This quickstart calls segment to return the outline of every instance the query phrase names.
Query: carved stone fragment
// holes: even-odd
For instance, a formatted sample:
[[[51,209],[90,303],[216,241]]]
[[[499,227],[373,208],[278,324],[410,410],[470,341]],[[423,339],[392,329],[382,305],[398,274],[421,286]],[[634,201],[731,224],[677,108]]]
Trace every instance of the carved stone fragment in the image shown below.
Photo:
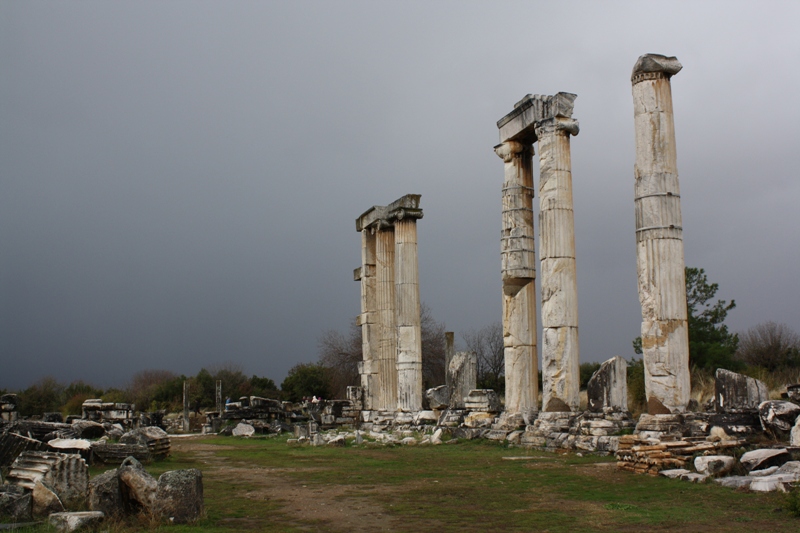
[[[723,369],[717,369],[715,376],[715,408],[718,413],[726,413],[747,410],[756,410],[762,402],[769,400],[769,391],[765,384],[757,379]]]
[[[627,411],[627,362],[621,357],[617,356],[603,363],[599,369],[593,374],[587,385],[588,407],[591,412],[602,412],[606,410],[615,411]]]

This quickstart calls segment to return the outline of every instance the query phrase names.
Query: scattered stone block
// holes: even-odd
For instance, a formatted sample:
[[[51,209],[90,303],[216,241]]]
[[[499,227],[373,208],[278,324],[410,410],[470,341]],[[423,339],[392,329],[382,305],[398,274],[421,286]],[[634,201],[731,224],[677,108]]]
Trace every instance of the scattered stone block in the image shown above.
[[[413,437],[405,437],[399,442],[403,445],[415,445],[417,444],[417,440]]]
[[[501,410],[501,403],[495,391],[491,389],[473,389],[465,398],[465,409],[471,411],[475,411],[495,413],[499,413]]]
[[[774,467],[770,467],[762,469],[750,471],[747,475],[753,477],[768,476],[773,474],[781,467],[777,466],[772,466]]]
[[[694,483],[704,483],[710,477],[704,474],[698,473],[689,473],[681,475],[679,479],[683,481],[688,481]]]
[[[675,469],[661,470],[659,473],[660,476],[663,476],[671,479],[675,479],[679,478],[684,475],[692,473],[690,470],[679,468],[681,469]]]
[[[794,447],[800,447],[800,416],[798,416],[795,423],[790,432],[790,445]]]
[[[102,512],[90,511],[82,512],[59,512],[50,514],[48,522],[60,532],[71,532],[86,528],[93,527],[103,521],[105,517]]]
[[[451,386],[449,393],[448,405],[452,408],[457,409],[461,409],[465,408],[465,397],[469,395],[470,391],[476,389],[477,383],[477,355],[473,352],[457,352],[451,357],[446,370],[448,374],[448,382]]]
[[[103,512],[106,516],[116,516],[122,514],[122,498],[119,481],[116,468],[105,472],[89,480],[88,502],[88,506],[91,511]]]
[[[32,510],[34,516],[47,516],[52,513],[63,512],[65,508],[61,500],[54,490],[40,481],[36,481],[32,490],[32,494],[33,506]]]
[[[601,412],[605,410],[620,411],[627,411],[627,361],[621,357],[617,356],[604,362],[592,376],[587,385],[588,407],[591,412]]]
[[[742,410],[757,410],[760,404],[769,399],[769,391],[765,384],[757,379],[723,369],[717,369],[715,376],[715,406],[718,413],[736,412]]]
[[[152,512],[158,483],[144,468],[141,463],[132,457],[128,457],[121,465],[118,470],[118,477],[120,484],[120,489],[123,508],[125,511],[135,513],[142,509],[148,512]]]
[[[0,485],[0,518],[5,519],[10,519],[15,522],[24,522],[32,520],[32,493],[17,485]]]
[[[495,417],[491,412],[473,412],[466,416],[463,425],[469,428],[487,428],[491,427]]]
[[[164,472],[158,479],[154,507],[154,514],[173,523],[182,523],[193,522],[202,516],[204,509],[204,502],[202,472],[197,469],[188,469]]]
[[[43,498],[50,499],[45,492],[50,491],[55,493],[63,507],[59,510],[74,509],[83,505],[87,494],[89,477],[87,464],[83,458],[75,454],[66,454],[54,452],[25,451],[13,463],[6,478],[10,482],[32,491],[39,482],[48,490],[39,489]],[[36,496],[34,496],[34,512],[36,512]]]
[[[747,476],[729,476],[714,479],[714,482],[724,487],[735,489],[745,489],[750,487],[750,485],[754,478]]]
[[[783,440],[788,438],[798,416],[800,416],[800,406],[790,402],[777,400],[775,401],[766,401],[761,403],[758,409],[761,422],[764,431],[777,439]]]
[[[341,435],[337,435],[331,439],[327,442],[327,446],[334,447],[344,447],[346,443],[346,441],[345,437]]]
[[[732,471],[736,463],[735,458],[729,456],[719,455],[708,455],[695,458],[694,465],[697,472],[701,474],[715,476],[722,476]]]
[[[747,452],[741,456],[740,463],[749,471],[762,469],[774,466],[780,466],[789,461],[791,456],[784,447],[779,449],[760,449]]]
[[[118,441],[122,444],[135,444],[147,446],[150,453],[156,459],[165,457],[169,455],[171,447],[169,436],[165,431],[158,427],[152,426],[147,426],[133,430],[123,435]]]
[[[430,409],[441,410],[449,407],[449,398],[450,394],[446,385],[442,385],[426,390],[425,395]]]
[[[232,431],[232,435],[238,437],[249,437],[255,434],[255,428],[251,425],[246,423],[240,422],[234,427]]]

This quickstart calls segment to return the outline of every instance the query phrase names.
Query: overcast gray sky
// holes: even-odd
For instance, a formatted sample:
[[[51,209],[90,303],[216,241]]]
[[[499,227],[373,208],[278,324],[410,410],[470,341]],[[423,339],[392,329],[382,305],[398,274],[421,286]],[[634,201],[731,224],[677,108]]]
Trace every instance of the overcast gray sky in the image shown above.
[[[326,329],[344,330],[359,311],[359,288],[351,273],[360,263],[360,241],[353,220],[373,204],[384,205],[407,193],[421,194],[425,217],[418,223],[421,296],[436,318],[457,334],[500,320],[500,200],[503,165],[492,149],[499,139],[495,123],[527,93],[577,92],[574,115],[582,127],[572,146],[582,361],[600,361],[615,355],[630,357],[641,319],[636,286],[633,186],[634,140],[630,72],[638,56],[650,52],[677,56],[685,69],[672,79],[687,265],[701,267],[721,286],[718,297],[738,302],[727,323],[737,331],[771,319],[800,332],[800,209],[800,68],[800,4],[787,2],[144,2],[0,2],[0,388],[23,388],[46,374],[66,382],[81,378],[100,386],[124,385],[137,370],[160,368],[191,375],[204,366],[233,360],[247,372],[282,380],[293,364],[317,360],[317,337]]]

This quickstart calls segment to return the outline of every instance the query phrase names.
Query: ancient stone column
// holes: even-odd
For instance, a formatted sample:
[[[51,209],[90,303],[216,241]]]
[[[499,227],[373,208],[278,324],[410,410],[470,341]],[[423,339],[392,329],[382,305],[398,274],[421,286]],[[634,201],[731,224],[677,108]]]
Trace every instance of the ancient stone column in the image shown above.
[[[395,242],[394,227],[387,227],[378,227],[376,231],[376,303],[378,330],[378,345],[376,382],[372,384],[377,388],[377,410],[395,410],[397,402],[397,353],[395,311]]]
[[[579,407],[579,361],[577,289],[570,144],[569,136],[579,134],[578,122],[568,116],[557,115],[536,122],[535,129],[538,140],[540,169],[539,188],[540,211],[539,218],[539,241],[543,336],[542,334],[543,412],[577,411]],[[556,97],[569,98],[570,115],[575,95],[560,94]]]
[[[687,311],[682,225],[670,78],[683,68],[675,57],[648,54],[638,58],[631,77],[634,107],[636,160],[634,168],[638,285],[642,314],[641,336],[645,371],[645,385],[650,415],[684,412],[690,398],[690,390]]]
[[[361,231],[362,241],[362,266],[354,271],[354,278],[361,283],[361,313],[358,318],[357,323],[361,326],[362,334],[362,360],[359,365],[359,371],[363,393],[363,408],[370,411],[376,402],[375,396],[378,392],[373,384],[374,372],[373,365],[377,358],[379,344],[376,305],[376,263],[375,256],[376,240],[374,230],[365,227]]]
[[[397,369],[398,385],[397,408],[401,411],[415,412],[422,410],[422,360],[421,315],[418,265],[416,217],[414,213],[399,209],[394,225],[395,241],[395,272],[397,347]]]
[[[532,200],[532,160],[533,150],[530,144],[514,141],[506,141],[495,147],[495,153],[504,160],[503,202],[501,245],[501,260],[503,291],[503,326],[505,369],[505,409],[507,414],[527,416],[537,412],[538,387],[537,376],[535,274],[535,257]]]

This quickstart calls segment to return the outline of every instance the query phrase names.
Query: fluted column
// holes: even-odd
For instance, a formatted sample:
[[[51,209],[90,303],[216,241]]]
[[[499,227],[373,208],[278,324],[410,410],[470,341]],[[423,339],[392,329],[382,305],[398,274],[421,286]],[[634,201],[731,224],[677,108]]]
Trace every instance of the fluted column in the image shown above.
[[[363,394],[363,404],[365,410],[372,410],[376,404],[377,388],[373,382],[375,370],[372,366],[377,362],[379,345],[379,334],[377,320],[376,295],[376,239],[374,231],[365,227],[361,230],[362,242],[362,265],[360,269],[356,269],[356,278],[361,284],[361,313],[358,321],[362,331],[362,359],[359,369]]]
[[[419,284],[416,217],[408,216],[402,210],[394,224],[395,244],[395,283],[397,343],[397,410],[415,412],[422,409],[422,363],[421,314]]]
[[[533,150],[531,145],[513,141],[507,141],[495,147],[496,154],[504,160],[503,205],[501,243],[501,260],[503,291],[503,325],[505,372],[505,411],[510,415],[530,415],[537,411],[538,388],[537,377],[535,269],[534,229],[532,203],[533,192],[532,163]]]
[[[384,410],[395,410],[397,401],[396,336],[395,313],[395,240],[394,229],[390,227],[379,227],[376,231],[376,302],[379,339],[377,364],[378,368],[373,378],[378,391],[378,405],[374,408]]]
[[[540,169],[539,188],[540,213],[539,218],[539,241],[543,336],[542,334],[543,412],[575,411],[579,409],[579,367],[578,310],[572,184],[570,146],[570,135],[578,135],[578,122],[571,118],[555,116],[536,123],[535,130],[538,140]]]
[[[685,269],[675,135],[670,80],[682,67],[675,57],[647,54],[638,59],[632,74],[636,146],[635,181],[635,202],[638,284],[642,315],[641,333],[645,372],[645,387],[648,400],[648,411],[652,414],[684,412],[690,398],[690,389],[687,310],[685,282]]]

